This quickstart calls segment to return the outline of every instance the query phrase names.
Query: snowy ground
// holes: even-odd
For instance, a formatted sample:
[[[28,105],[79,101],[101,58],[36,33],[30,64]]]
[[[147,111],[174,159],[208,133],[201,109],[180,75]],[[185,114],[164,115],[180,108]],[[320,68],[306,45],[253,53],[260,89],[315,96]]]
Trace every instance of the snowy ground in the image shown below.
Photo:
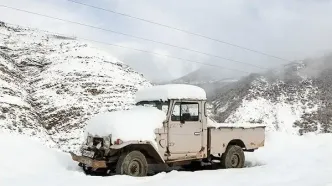
[[[108,186],[133,185],[137,186],[142,185],[160,186],[179,185],[233,185],[231,186],[242,185],[268,186],[280,185],[284,186],[289,185],[310,185],[314,186],[327,185],[332,186],[332,147],[330,143],[332,140],[332,135],[327,134],[317,135],[298,136],[281,133],[268,133],[265,147],[253,153],[246,154],[247,160],[246,164],[251,166],[243,169],[211,170],[192,172],[181,172],[173,171],[169,173],[160,173],[154,176],[142,178],[137,178],[125,176],[116,176],[104,177],[86,176],[71,160],[69,155],[55,150],[46,148],[37,142],[25,137],[6,134],[0,134],[0,145],[1,149],[0,158],[0,185],[3,186],[66,186],[85,186],[89,185]]]

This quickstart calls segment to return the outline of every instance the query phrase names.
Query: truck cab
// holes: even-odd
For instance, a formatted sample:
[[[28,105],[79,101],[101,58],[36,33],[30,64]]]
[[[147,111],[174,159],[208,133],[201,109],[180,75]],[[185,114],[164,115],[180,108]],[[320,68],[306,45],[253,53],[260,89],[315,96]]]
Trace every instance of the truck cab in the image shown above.
[[[204,149],[206,149],[206,145],[207,141],[206,137],[207,129],[207,117],[205,108],[206,102],[205,100],[175,99],[170,99],[164,102],[156,101],[149,102],[143,101],[136,104],[146,106],[155,104],[158,109],[163,110],[166,114],[166,120],[164,123],[163,127],[155,129],[156,139],[158,146],[158,151],[163,157],[166,162],[189,159],[196,159],[199,154],[199,156],[204,155]]]
[[[99,145],[99,149],[93,146],[95,143],[83,144],[82,152],[81,156],[71,153],[74,160],[79,162],[83,169],[93,171],[101,170],[106,170],[120,174],[125,174],[135,176],[146,176],[149,164],[162,164],[167,166],[182,165],[187,165],[217,162],[221,167],[228,168],[240,168],[244,166],[244,151],[253,151],[264,145],[265,133],[265,126],[254,124],[229,124],[213,122],[208,116],[206,110],[206,94],[204,90],[198,87],[190,85],[161,85],[148,88],[138,91],[136,95],[136,107],[142,107],[151,108],[163,112],[164,117],[160,124],[151,130],[154,135],[154,140],[141,138],[136,140],[125,141],[121,139],[111,139],[112,133],[106,137],[93,135],[92,140],[101,138],[101,141],[110,140],[109,145]],[[93,155],[85,156],[86,152],[97,151]],[[98,159],[95,154],[99,154]],[[150,109],[149,113],[153,114]],[[103,148],[103,152],[99,151]],[[149,117],[148,112],[146,117]]]

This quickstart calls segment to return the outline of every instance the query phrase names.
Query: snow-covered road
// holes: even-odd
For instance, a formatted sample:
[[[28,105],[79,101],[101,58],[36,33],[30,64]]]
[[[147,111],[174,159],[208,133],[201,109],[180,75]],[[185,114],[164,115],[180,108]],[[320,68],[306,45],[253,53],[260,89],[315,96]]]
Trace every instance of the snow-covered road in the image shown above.
[[[314,186],[327,185],[332,186],[332,135],[328,134],[299,136],[290,135],[282,133],[268,133],[265,147],[252,153],[246,153],[247,163],[250,167],[239,169],[215,170],[209,170],[193,172],[181,172],[173,171],[169,173],[160,173],[154,176],[142,178],[137,178],[125,176],[112,176],[106,177],[86,176],[71,160],[69,155],[52,149],[49,149],[34,141],[26,137],[4,134],[0,134],[0,145],[1,149],[0,158],[0,185],[3,186],[69,186],[86,186],[96,185],[100,186],[143,185],[147,186],[192,185],[230,185],[234,186],[241,185],[269,186],[280,185],[284,186],[291,185],[310,185]]]

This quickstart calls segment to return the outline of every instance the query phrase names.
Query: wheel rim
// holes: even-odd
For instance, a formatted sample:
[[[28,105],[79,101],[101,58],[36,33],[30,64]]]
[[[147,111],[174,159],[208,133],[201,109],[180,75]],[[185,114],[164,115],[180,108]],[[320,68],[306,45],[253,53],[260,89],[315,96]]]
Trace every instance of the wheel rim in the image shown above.
[[[238,166],[240,161],[240,158],[238,154],[233,154],[231,157],[231,165],[233,168]]]
[[[142,166],[139,161],[135,160],[134,160],[130,162],[129,167],[129,174],[133,176],[139,176],[141,172],[141,168]]]

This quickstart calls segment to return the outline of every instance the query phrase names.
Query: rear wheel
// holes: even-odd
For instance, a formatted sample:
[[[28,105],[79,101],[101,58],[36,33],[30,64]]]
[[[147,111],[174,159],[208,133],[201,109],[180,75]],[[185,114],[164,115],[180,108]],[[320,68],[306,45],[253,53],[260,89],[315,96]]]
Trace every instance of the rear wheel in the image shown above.
[[[225,154],[224,152],[221,158],[221,164],[222,168],[243,168],[244,166],[245,158],[244,153],[241,147],[236,145],[232,145],[228,147],[227,148]]]
[[[116,167],[116,174],[118,174],[123,175],[123,174],[137,177],[144,176],[146,176],[148,171],[148,164],[146,159],[144,155],[139,151],[132,151],[130,152],[129,152],[122,154],[118,160]]]

